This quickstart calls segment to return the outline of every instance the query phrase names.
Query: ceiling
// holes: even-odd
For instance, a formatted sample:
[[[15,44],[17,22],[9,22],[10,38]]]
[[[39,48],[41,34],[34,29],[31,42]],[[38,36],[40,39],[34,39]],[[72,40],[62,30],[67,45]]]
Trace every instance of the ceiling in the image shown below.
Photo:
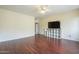
[[[6,9],[17,12],[22,13],[36,17],[43,17],[56,14],[65,12],[70,11],[76,9],[78,9],[79,7],[79,5],[47,5],[48,11],[44,14],[43,14],[39,12],[38,13],[37,7],[38,9],[38,5],[0,5],[0,8]]]

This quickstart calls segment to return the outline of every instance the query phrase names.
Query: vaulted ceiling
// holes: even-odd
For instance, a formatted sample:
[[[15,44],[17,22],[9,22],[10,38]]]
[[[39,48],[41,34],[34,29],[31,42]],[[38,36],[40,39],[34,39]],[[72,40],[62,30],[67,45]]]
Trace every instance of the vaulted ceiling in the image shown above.
[[[70,11],[76,9],[78,9],[79,7],[79,5],[47,5],[47,7],[48,11],[44,14],[43,14],[39,12],[38,11],[38,7],[39,9],[38,5],[0,5],[0,8],[6,9],[17,12],[22,13],[36,17],[43,17],[56,14],[65,12]]]

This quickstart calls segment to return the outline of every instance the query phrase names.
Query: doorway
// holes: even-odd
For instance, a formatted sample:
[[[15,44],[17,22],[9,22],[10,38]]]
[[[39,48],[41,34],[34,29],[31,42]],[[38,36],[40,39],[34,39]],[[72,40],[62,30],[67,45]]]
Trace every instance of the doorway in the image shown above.
[[[35,23],[35,35],[39,34],[39,24],[37,23]]]

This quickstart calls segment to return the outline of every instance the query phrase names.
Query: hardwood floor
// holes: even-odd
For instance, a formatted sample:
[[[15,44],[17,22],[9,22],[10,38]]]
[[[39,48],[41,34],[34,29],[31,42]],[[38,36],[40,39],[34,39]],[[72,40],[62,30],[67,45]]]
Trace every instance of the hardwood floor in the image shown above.
[[[5,54],[75,54],[79,53],[79,42],[73,41],[62,39],[56,39],[45,37],[41,35],[37,35],[34,37],[32,37],[20,39],[14,40],[3,42],[0,43],[0,53]]]

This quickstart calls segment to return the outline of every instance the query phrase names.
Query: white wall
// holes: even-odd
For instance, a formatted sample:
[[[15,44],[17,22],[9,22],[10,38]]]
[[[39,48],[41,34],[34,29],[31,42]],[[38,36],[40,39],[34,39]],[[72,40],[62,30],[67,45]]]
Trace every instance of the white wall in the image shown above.
[[[15,39],[27,37],[32,36],[34,36],[35,32],[34,28],[35,30],[35,23],[34,25],[35,21],[33,16],[29,16],[24,14],[17,13],[12,11],[1,9],[0,10],[0,42],[3,41],[5,41]]]
[[[72,11],[64,13],[54,15],[44,18],[43,17],[40,21],[40,34],[44,34],[44,29],[48,28],[48,22],[52,21],[56,21],[56,20],[61,22],[61,38],[72,40],[79,41],[79,10],[76,10]]]
[[[79,29],[78,31],[79,27],[78,28],[79,24],[78,26],[79,21],[78,23],[79,17],[72,17],[74,18],[67,19],[63,21],[61,21],[61,32],[62,30],[61,34],[61,38],[69,39],[72,40],[76,40],[77,41],[78,40],[79,42],[79,35],[78,37]]]

